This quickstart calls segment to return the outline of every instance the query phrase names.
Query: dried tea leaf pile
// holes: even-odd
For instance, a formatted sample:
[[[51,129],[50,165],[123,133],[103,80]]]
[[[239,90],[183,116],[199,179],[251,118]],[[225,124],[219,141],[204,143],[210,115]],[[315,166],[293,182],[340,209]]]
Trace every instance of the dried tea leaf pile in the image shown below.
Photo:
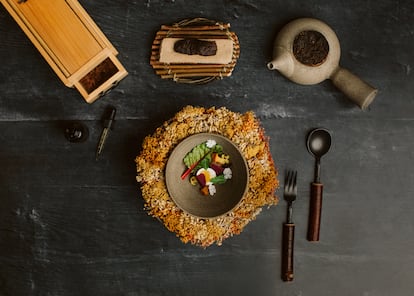
[[[328,55],[329,51],[329,45],[325,37],[320,33],[316,31],[303,31],[296,36],[293,43],[293,53],[296,59],[300,62],[305,65],[312,66],[317,66],[322,64],[326,59]]]

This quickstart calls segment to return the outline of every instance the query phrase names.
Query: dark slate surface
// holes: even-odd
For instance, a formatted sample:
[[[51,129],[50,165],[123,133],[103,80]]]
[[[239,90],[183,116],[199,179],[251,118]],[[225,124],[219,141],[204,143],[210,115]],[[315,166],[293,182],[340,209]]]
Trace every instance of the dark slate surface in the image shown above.
[[[413,81],[414,51],[414,2],[386,0],[372,1],[246,1],[183,1],[85,1],[81,3],[119,51],[119,58],[130,74],[115,90],[92,105],[86,104],[77,92],[64,86],[3,7],[0,7],[0,165],[0,295],[264,295],[359,295],[363,296],[412,295],[414,288],[414,151],[414,85]],[[261,120],[270,139],[271,151],[279,169],[296,168],[299,172],[299,194],[294,211],[296,226],[295,259],[295,281],[287,284],[280,280],[281,229],[285,214],[285,203],[263,211],[240,235],[226,240],[221,247],[213,246],[205,249],[183,244],[159,222],[146,214],[138,185],[135,181],[135,157],[139,152],[143,138],[185,105],[224,106],[239,112],[253,110]],[[381,90],[374,102],[365,112],[353,105],[328,81],[312,86],[300,86],[267,69],[266,64],[271,58],[273,40],[278,30],[288,21],[304,16],[318,18],[328,23],[338,35],[342,49],[341,64]],[[149,65],[150,45],[161,24],[170,24],[185,18],[201,16],[230,23],[240,39],[241,55],[232,77],[203,86],[182,85],[160,79]],[[310,128],[324,126],[332,131],[333,145],[328,155],[322,159],[322,180],[325,185],[320,243],[306,242],[309,190],[313,172],[313,160],[306,150],[305,137]],[[99,162],[94,159],[95,148],[101,130],[100,119],[108,104],[117,106],[117,124]],[[68,120],[81,120],[91,130],[88,142],[72,145],[63,137],[63,128]]]

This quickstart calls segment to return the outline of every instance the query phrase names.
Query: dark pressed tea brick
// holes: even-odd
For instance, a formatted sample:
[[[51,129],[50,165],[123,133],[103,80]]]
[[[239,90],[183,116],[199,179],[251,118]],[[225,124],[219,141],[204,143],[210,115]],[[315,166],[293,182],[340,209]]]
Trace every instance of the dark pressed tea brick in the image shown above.
[[[181,40],[178,40],[174,45],[174,51],[175,51],[179,53],[190,55],[213,56],[216,54],[217,50],[217,46],[215,41],[209,41],[194,39],[185,39]]]

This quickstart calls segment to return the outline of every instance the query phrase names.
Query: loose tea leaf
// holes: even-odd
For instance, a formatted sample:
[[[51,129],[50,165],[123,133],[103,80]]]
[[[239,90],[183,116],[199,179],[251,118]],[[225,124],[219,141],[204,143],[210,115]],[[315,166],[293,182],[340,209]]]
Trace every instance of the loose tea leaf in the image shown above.
[[[301,31],[295,38],[293,44],[293,53],[296,59],[303,64],[310,66],[317,66],[321,64],[325,61],[329,51],[329,45],[327,41],[324,36],[320,33],[316,31]]]
[[[213,56],[216,54],[217,50],[217,45],[215,41],[210,41],[195,39],[182,39],[184,40],[179,40],[175,42],[174,47],[174,51],[178,52],[179,53],[190,55]]]
[[[109,79],[118,72],[118,69],[111,60],[110,58],[106,58],[105,60],[91,71],[80,80],[80,83],[84,88],[88,94],[92,92]]]

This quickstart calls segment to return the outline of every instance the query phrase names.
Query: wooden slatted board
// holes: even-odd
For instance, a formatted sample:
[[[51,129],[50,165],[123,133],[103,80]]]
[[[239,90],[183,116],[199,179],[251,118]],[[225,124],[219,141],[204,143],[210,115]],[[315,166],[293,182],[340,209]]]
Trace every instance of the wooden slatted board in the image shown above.
[[[231,76],[240,54],[240,47],[237,35],[230,31],[230,24],[226,24],[202,18],[196,18],[182,21],[171,26],[167,25],[162,25],[160,30],[157,33],[152,45],[152,52],[150,62],[156,73],[163,79],[171,79],[177,82],[184,83],[206,83],[216,79],[221,79],[225,77]],[[229,39],[233,41],[233,51],[231,63],[226,64],[209,64],[189,63],[185,64],[181,63],[164,63],[160,62],[160,55],[161,43],[164,38],[182,38],[205,39]]]

